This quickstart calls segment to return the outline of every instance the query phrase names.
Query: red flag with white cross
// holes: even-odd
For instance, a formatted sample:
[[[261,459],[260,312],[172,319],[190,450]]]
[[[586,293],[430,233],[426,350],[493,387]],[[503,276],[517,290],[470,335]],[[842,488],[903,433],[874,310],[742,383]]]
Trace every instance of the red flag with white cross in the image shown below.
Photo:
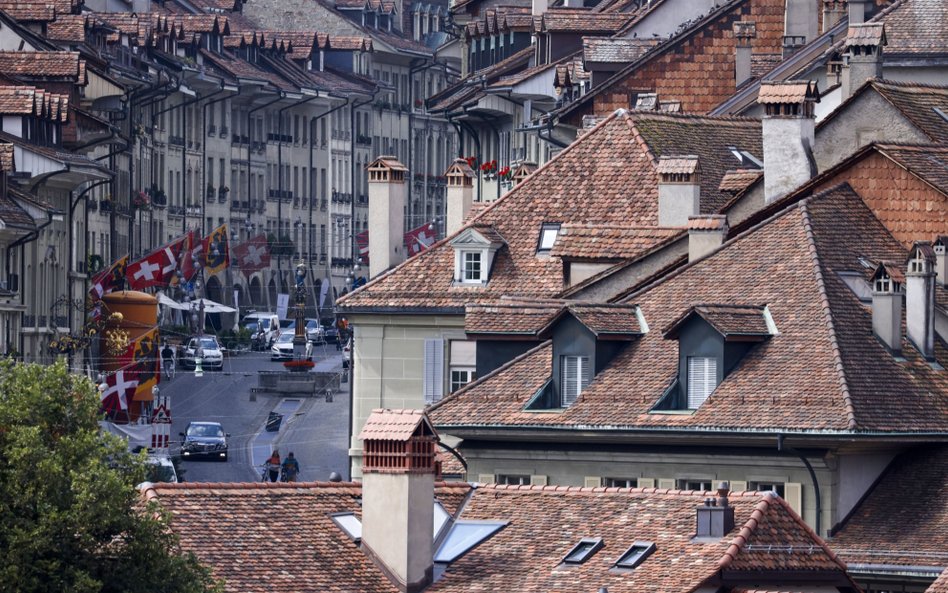
[[[236,246],[233,251],[233,255],[237,262],[237,266],[245,275],[249,276],[253,273],[270,266],[270,252],[265,233],[251,239]]]

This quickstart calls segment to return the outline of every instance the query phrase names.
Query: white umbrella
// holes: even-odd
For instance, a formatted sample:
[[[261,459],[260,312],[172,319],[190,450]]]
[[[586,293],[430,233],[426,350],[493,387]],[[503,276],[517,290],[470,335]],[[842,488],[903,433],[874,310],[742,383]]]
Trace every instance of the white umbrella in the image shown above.
[[[235,313],[237,309],[206,299],[198,299],[184,303],[180,303],[163,294],[159,293],[158,298],[161,305],[167,306],[173,309],[182,310],[190,310],[192,305],[198,309],[203,303],[205,313]]]

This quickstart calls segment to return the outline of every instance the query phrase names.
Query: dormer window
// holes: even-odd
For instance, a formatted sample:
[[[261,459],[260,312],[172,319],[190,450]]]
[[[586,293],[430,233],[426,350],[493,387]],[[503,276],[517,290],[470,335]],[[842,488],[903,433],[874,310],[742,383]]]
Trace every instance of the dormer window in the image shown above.
[[[538,254],[548,254],[552,248],[558,236],[561,224],[557,223],[546,223],[542,225],[537,250]]]
[[[489,280],[490,273],[496,253],[505,243],[504,239],[491,226],[468,227],[460,233],[450,242],[455,251],[455,261],[454,280],[457,285],[485,285]]]
[[[590,358],[585,356],[561,356],[560,370],[562,375],[561,380],[561,393],[562,407],[569,407],[574,403],[583,389],[589,385],[591,378]]]

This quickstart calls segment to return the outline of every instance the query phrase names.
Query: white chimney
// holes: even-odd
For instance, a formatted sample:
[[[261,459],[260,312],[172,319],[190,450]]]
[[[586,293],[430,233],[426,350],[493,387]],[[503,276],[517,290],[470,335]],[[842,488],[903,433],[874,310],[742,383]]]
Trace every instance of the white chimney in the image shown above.
[[[934,360],[934,324],[935,266],[936,258],[931,242],[916,242],[910,251],[907,261],[906,286],[906,328],[908,337],[926,360]]]
[[[721,246],[726,239],[728,231],[727,217],[723,215],[700,215],[689,217],[688,226],[688,234],[689,262],[694,261],[714,251]]]
[[[473,180],[476,175],[465,159],[457,158],[445,173],[447,180],[446,200],[447,204],[446,225],[446,235],[451,235],[460,229],[473,204]]]
[[[846,0],[823,0],[823,20],[821,33],[825,33],[841,20],[846,11]]]
[[[871,0],[848,0],[848,19],[849,25],[858,24],[865,22],[866,10],[866,4]]]
[[[539,16],[543,14],[547,11],[548,7],[548,0],[532,0],[532,16]]]
[[[819,101],[819,92],[815,81],[763,81],[760,87],[757,102],[765,106],[766,113],[762,120],[764,163],[764,180],[765,202],[769,204],[805,183],[817,173],[816,165],[812,152],[815,131],[814,104]]]
[[[937,236],[933,244],[936,260],[935,268],[936,280],[939,286],[948,287],[948,235]]]
[[[700,176],[698,156],[662,156],[656,166],[656,170],[660,178],[658,186],[659,227],[684,227],[688,225],[689,217],[698,215],[700,211]]]
[[[901,352],[902,340],[902,309],[903,293],[902,288],[905,282],[905,278],[900,265],[889,262],[882,262],[877,267],[872,277],[871,283],[872,289],[872,325],[874,334],[892,354],[897,355]]]
[[[813,0],[786,0],[785,13],[784,46],[791,54],[796,49],[814,40],[818,35],[818,22],[819,12],[818,3]]]
[[[845,46],[848,51],[846,61],[841,70],[842,99],[848,98],[870,78],[883,78],[883,47],[887,42],[883,23],[863,23],[849,26]]]
[[[370,277],[374,277],[405,260],[404,235],[404,211],[406,203],[407,187],[405,177],[408,169],[393,156],[381,156],[368,166],[369,202],[369,267]]]
[[[733,32],[736,40],[735,59],[735,86],[739,87],[752,77],[752,41],[756,36],[756,23],[753,21],[738,21],[733,24]]]
[[[433,581],[433,526],[434,482],[436,470],[435,450],[438,437],[425,414],[419,410],[398,410],[376,409],[368,418],[359,436],[363,443],[362,512],[362,547],[401,591],[420,591]]]

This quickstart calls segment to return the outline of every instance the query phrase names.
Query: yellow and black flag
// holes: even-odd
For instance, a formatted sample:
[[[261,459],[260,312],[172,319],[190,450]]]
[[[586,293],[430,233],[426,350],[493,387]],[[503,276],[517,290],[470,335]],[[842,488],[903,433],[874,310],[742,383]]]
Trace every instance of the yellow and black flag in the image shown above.
[[[215,274],[225,269],[229,266],[229,249],[227,225],[223,224],[212,232],[211,234],[203,239],[203,249],[205,260],[205,271],[208,276]]]
[[[158,384],[160,377],[159,335],[157,327],[140,336],[133,344],[134,351],[129,369],[138,383],[133,401],[152,401],[152,388]]]

